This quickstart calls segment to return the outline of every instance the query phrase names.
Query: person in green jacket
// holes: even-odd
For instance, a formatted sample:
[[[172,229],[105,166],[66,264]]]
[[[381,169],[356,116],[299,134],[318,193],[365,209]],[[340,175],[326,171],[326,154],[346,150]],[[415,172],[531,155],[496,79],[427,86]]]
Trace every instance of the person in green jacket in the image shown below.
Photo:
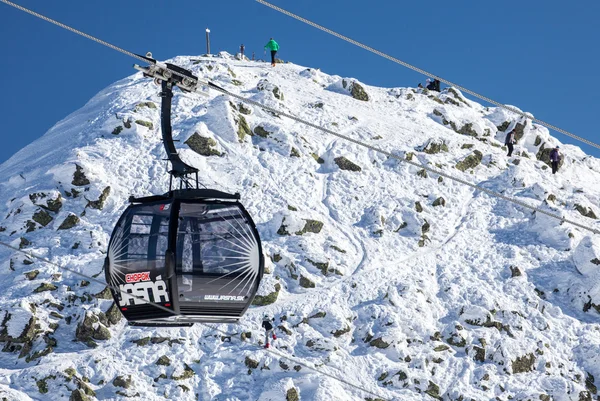
[[[274,67],[275,65],[275,55],[279,49],[279,46],[277,42],[272,38],[270,38],[270,41],[266,44],[264,48],[265,50],[269,49],[271,53],[272,66]]]

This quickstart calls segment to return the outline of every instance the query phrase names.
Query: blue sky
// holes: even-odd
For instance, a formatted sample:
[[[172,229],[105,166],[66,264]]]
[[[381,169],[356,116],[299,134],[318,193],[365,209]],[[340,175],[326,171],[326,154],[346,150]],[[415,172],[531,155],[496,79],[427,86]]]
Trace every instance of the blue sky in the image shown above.
[[[598,114],[595,73],[600,70],[599,32],[597,18],[600,13],[600,2],[588,0],[569,2],[554,0],[506,1],[482,1],[478,0],[410,2],[382,0],[361,1],[347,0],[271,0],[275,4],[398,58],[501,102],[515,105],[537,117],[595,142],[599,142],[595,118]],[[387,87],[412,86],[425,81],[425,77],[276,12],[252,0],[231,0],[227,1],[105,0],[98,2],[67,0],[56,2],[17,0],[20,4],[131,51],[143,54],[149,50],[160,60],[180,55],[197,55],[205,52],[205,28],[211,28],[211,50],[236,52],[241,42],[246,45],[246,54],[263,57],[263,46],[272,35],[280,44],[279,58],[299,64],[319,68],[327,73],[356,78],[367,84]],[[131,66],[135,60],[0,3],[0,75],[2,94],[0,101],[1,131],[0,163],[43,134],[57,122],[80,107],[101,89],[134,72]],[[581,145],[586,152],[600,156],[600,152],[553,132],[563,142]]]

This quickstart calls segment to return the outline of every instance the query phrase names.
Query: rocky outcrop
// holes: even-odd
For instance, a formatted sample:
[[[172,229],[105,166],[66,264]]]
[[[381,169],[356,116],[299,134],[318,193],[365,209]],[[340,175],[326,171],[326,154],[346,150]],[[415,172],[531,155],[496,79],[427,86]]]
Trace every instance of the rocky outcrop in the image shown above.
[[[334,161],[338,167],[342,170],[352,171],[356,172],[360,172],[362,169],[361,167],[342,156],[335,158]]]
[[[192,150],[197,153],[203,156],[209,157],[210,156],[221,156],[222,154],[216,148],[217,144],[214,139],[201,136],[197,133],[195,133],[187,139],[184,143]]]
[[[73,176],[72,185],[78,186],[82,186],[89,185],[90,183],[89,179],[86,177],[81,166],[77,165],[76,164],[76,169]]]
[[[481,163],[483,156],[481,152],[475,149],[472,154],[471,154],[461,161],[457,163],[455,167],[459,170],[464,172],[469,169],[473,169]]]
[[[99,200],[92,201],[88,201],[87,207],[94,208],[92,209],[102,210],[104,206],[106,200],[110,194],[111,190],[111,186],[106,186],[108,187],[105,187],[98,199]]]

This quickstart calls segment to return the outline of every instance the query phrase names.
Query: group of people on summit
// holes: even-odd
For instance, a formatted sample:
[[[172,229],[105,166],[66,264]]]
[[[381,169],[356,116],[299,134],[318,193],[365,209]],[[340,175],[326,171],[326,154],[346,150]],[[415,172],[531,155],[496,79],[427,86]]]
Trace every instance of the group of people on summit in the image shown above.
[[[276,54],[279,49],[279,46],[277,42],[272,38],[271,37],[269,41],[264,47],[265,53],[265,55],[267,50],[269,50],[271,55],[271,65],[274,67],[276,64],[276,57],[275,59]],[[245,48],[244,44],[240,44],[240,54],[242,59],[244,59],[244,56]],[[256,60],[255,59],[254,51],[252,55],[252,60]]]
[[[558,167],[562,158],[560,151],[560,147],[558,145],[552,149],[549,155],[550,163],[551,161],[552,172],[554,175],[558,171]],[[514,144],[517,144],[516,137],[516,129],[512,129],[512,130],[508,132],[505,138],[505,144],[508,148],[508,152],[507,156],[511,158],[514,148]]]

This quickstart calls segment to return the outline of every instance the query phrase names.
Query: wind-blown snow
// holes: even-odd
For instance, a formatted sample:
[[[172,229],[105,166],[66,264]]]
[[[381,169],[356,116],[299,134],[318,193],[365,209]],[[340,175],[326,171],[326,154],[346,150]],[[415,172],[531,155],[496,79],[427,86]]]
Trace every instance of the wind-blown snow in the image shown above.
[[[381,398],[404,400],[532,399],[587,400],[597,396],[594,378],[600,377],[600,240],[590,233],[408,165],[212,91],[209,98],[176,92],[173,108],[174,135],[183,159],[201,170],[201,182],[208,187],[239,194],[259,229],[270,273],[265,275],[258,294],[264,296],[280,289],[275,304],[252,307],[238,325],[217,325],[230,337],[201,324],[190,328],[141,328],[95,320],[91,331],[107,327],[111,338],[73,341],[86,315],[104,317],[113,300],[94,297],[105,287],[1,246],[0,255],[4,284],[0,299],[1,318],[0,395],[17,400],[67,398],[78,388],[99,399],[121,399],[127,395],[146,400],[283,400],[296,390],[301,400],[360,400]],[[600,163],[575,146],[561,144],[545,128],[500,109],[483,107],[454,90],[423,93],[413,88],[378,88],[362,84],[370,100],[355,100],[343,83],[358,82],[296,65],[240,61],[223,52],[219,57],[177,57],[171,61],[229,90],[314,123],[597,229],[600,194]],[[104,256],[111,231],[130,197],[164,193],[168,188],[167,166],[160,136],[160,110],[140,103],[151,102],[160,107],[159,88],[138,73],[113,84],[0,166],[0,240],[102,280]],[[195,133],[214,140],[220,156],[200,156],[183,143]],[[566,158],[556,176],[535,155],[559,143]],[[260,325],[264,313],[274,316],[278,339],[273,342],[276,353],[265,353]],[[502,147],[506,130],[521,124],[523,135],[510,159]],[[370,391],[370,395],[277,355],[286,355]],[[481,165],[461,171],[454,166],[476,151],[482,153]],[[360,167],[360,171],[341,170],[336,161],[341,156]],[[238,127],[243,116],[254,135],[239,139]],[[319,233],[304,232],[308,219],[324,223]],[[58,229],[70,214],[80,218],[74,228]],[[108,186],[110,191],[101,210],[93,206]],[[88,181],[73,182],[77,165]],[[162,355],[171,360],[168,366],[155,364]],[[47,223],[39,218],[42,211],[53,219]],[[122,387],[121,376],[132,381],[128,388]],[[427,153],[436,143],[442,151]],[[63,206],[51,208],[58,197]]]

